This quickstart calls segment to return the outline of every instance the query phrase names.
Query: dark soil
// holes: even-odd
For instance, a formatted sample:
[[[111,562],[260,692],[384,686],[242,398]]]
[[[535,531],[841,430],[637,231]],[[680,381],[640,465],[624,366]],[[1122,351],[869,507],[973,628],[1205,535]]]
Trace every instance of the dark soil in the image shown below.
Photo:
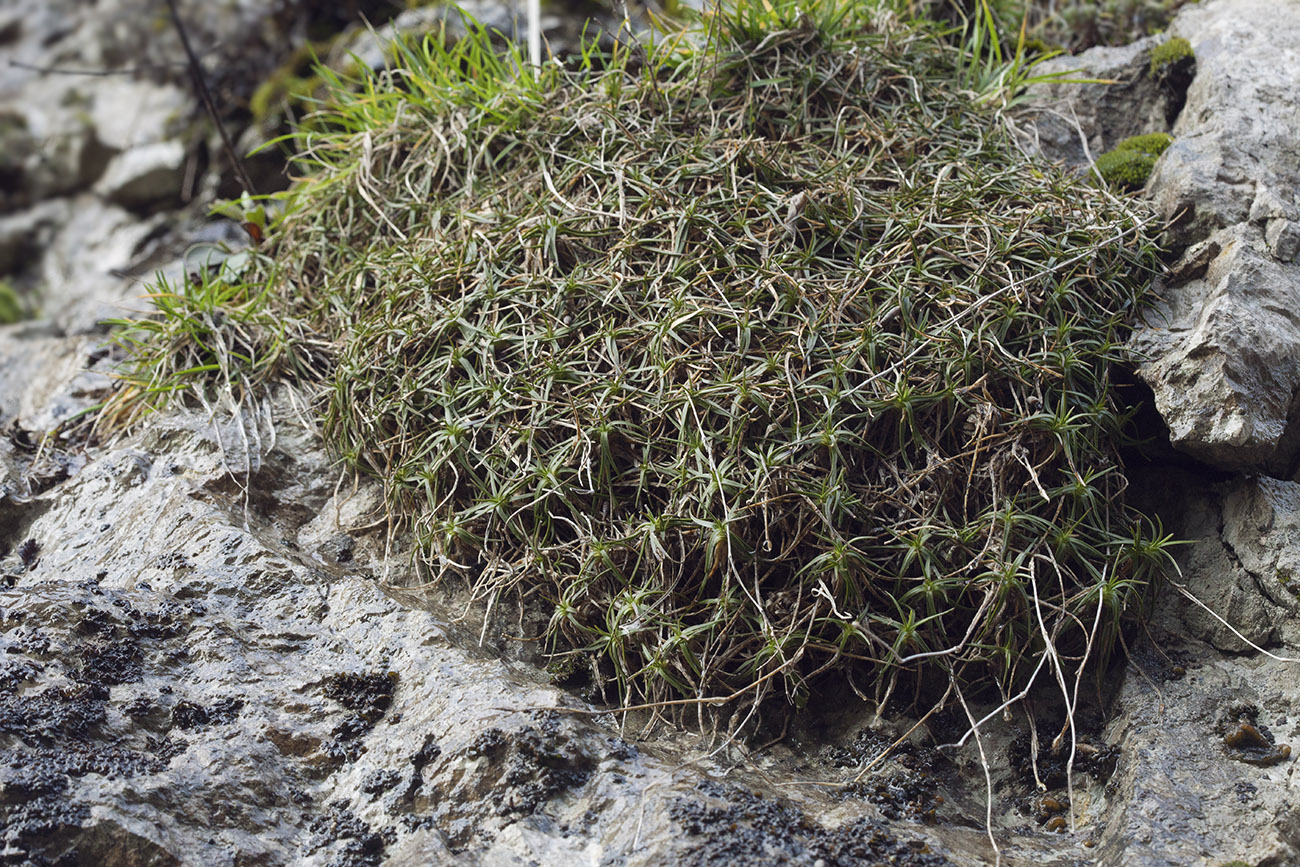
[[[1076,774],[1087,774],[1100,783],[1106,783],[1113,774],[1121,753],[1119,746],[1105,744],[1101,737],[1103,722],[1101,716],[1079,713],[1076,717],[1073,769]],[[1064,720],[1054,716],[1041,716],[1037,721],[1038,740],[1037,777],[1050,790],[1063,790],[1067,785],[1071,754],[1070,735],[1063,736],[1060,747],[1054,750],[1051,743],[1062,730]],[[1026,729],[1019,732],[1008,747],[1008,757],[1012,768],[1021,782],[1036,789],[1035,766],[1032,734]]]

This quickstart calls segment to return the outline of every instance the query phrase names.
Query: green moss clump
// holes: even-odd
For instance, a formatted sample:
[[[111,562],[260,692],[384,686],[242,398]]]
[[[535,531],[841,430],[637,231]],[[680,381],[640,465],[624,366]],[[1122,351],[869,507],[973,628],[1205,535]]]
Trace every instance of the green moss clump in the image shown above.
[[[1194,52],[1188,40],[1181,37],[1174,37],[1164,42],[1152,50],[1150,62],[1150,73],[1153,78],[1158,78],[1167,75],[1171,65],[1194,59]]]
[[[1157,260],[1142,217],[1130,204],[1024,155],[996,110],[963,87],[963,56],[931,31],[883,24],[873,5],[851,0],[751,0],[644,54],[585,52],[534,72],[474,26],[466,38],[401,45],[395,66],[333,93],[320,123],[296,137],[304,175],[236,288],[202,280],[159,294],[175,312],[140,325],[132,386],[148,397],[201,375],[217,385],[278,366],[319,390],[327,439],[350,466],[383,479],[399,531],[409,531],[416,577],[466,584],[476,599],[547,605],[542,640],[556,656],[587,652],[628,704],[677,698],[750,706],[773,698],[799,705],[832,672],[872,686],[882,702],[904,678],[1014,690],[1033,677],[1103,659],[1165,557],[1166,537],[1127,504],[1117,439],[1126,415],[1111,380]],[[185,333],[210,304],[231,312],[201,318],[222,332]],[[272,326],[304,336],[266,345]]]
[[[1115,150],[1135,151],[1159,156],[1169,147],[1174,138],[1169,133],[1149,133],[1127,138],[1117,144]]]
[[[1172,136],[1165,133],[1152,133],[1132,137],[1122,141],[1111,151],[1099,157],[1096,161],[1097,170],[1108,184],[1126,189],[1137,189],[1145,185],[1157,159],[1172,143]]]
[[[249,109],[254,118],[264,129],[272,127],[287,117],[299,117],[310,109],[312,101],[323,92],[325,81],[321,75],[299,76],[280,73],[272,76],[255,90],[249,101]]]
[[[0,280],[0,324],[14,324],[24,319],[24,310],[22,301],[16,290],[8,280]]]

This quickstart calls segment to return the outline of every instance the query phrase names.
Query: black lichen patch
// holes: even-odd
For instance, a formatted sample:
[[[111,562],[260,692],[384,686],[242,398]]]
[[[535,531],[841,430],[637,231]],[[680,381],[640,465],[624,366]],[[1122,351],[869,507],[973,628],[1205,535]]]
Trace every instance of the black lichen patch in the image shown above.
[[[150,717],[158,710],[157,704],[148,696],[144,695],[140,695],[125,704],[122,708],[123,713],[133,719],[142,719]]]
[[[307,843],[308,854],[314,856],[313,861],[326,863],[331,867],[375,867],[383,862],[383,854],[388,842],[383,834],[378,833],[338,801],[327,806],[325,812],[315,818],[310,826],[311,835]]]
[[[86,685],[70,687],[48,687],[32,694],[0,697],[0,733],[16,735],[25,743],[34,744],[58,743],[70,739],[81,741],[90,737],[95,727],[104,721],[106,715],[105,704],[107,690]]]
[[[151,737],[146,737],[145,741],[149,752],[153,755],[161,767],[169,763],[172,758],[185,752],[188,747],[187,743],[183,740],[166,737],[159,739]]]
[[[486,758],[501,770],[500,783],[503,788],[497,809],[499,815],[531,814],[558,794],[585,783],[596,762],[562,731],[554,714],[544,714],[535,725],[528,725],[510,733],[494,728],[487,730],[472,743],[467,751],[469,758]]]
[[[22,562],[24,567],[29,569],[34,566],[39,557],[41,546],[34,538],[28,538],[19,545],[17,552],[19,557]]]
[[[193,729],[208,723],[208,715],[206,709],[201,705],[188,701],[180,701],[171,709],[171,721],[173,727],[183,729]]]
[[[12,764],[0,771],[0,789],[6,802],[26,800],[43,795],[56,795],[66,791],[69,785],[68,776],[46,765]]]
[[[109,712],[113,686],[143,681],[151,647],[145,642],[173,637],[183,632],[184,607],[168,602],[155,613],[140,612],[123,594],[106,591],[91,582],[83,586],[55,588],[52,599],[33,598],[34,608],[0,613],[0,627],[8,656],[0,673],[0,828],[12,863],[76,863],[76,854],[90,810],[72,781],[91,775],[117,781],[157,773],[188,746],[183,741],[153,737],[145,733],[164,717],[155,696],[135,692],[116,713]],[[112,727],[120,720],[130,727],[124,732]]]
[[[361,786],[361,791],[366,794],[377,796],[393,788],[401,782],[402,774],[392,769],[376,769],[367,775],[363,780]]]
[[[403,799],[408,802],[413,802],[423,785],[423,774],[426,767],[440,757],[442,750],[434,736],[426,734],[420,749],[411,758],[412,769],[407,787],[403,795]]]
[[[82,612],[75,629],[76,634],[87,639],[72,653],[82,664],[73,677],[80,682],[108,686],[139,681],[143,674],[142,639],[164,640],[177,637],[184,632],[186,609],[179,604],[167,601],[154,611],[143,611],[116,594],[106,594],[96,587],[92,592],[101,597],[97,602],[107,603],[103,607],[89,606]]]
[[[1251,705],[1240,705],[1229,709],[1220,722],[1218,728],[1229,756],[1241,762],[1267,768],[1289,759],[1291,755],[1291,746],[1277,744],[1270,728],[1258,722],[1258,709]]]
[[[342,673],[330,677],[326,682],[324,690],[326,697],[335,700],[371,727],[379,721],[390,706],[397,681],[397,674],[390,672],[385,674],[364,674]]]
[[[226,725],[235,720],[245,704],[242,699],[228,697],[219,700],[208,706],[185,700],[179,702],[171,709],[171,721],[172,727],[184,730],[190,730],[209,725]]]
[[[937,792],[940,783],[938,766],[947,762],[936,750],[905,742],[891,751],[888,762],[870,776],[843,789],[842,795],[863,798],[877,806],[883,816],[889,819],[917,818],[929,822],[937,821],[937,811],[945,800]],[[893,739],[869,729],[863,729],[849,745],[830,748],[828,757],[832,764],[841,768],[858,768],[874,761],[893,743]]]
[[[114,685],[139,681],[143,674],[140,650],[136,642],[128,637],[110,636],[84,643],[80,650],[82,666],[75,676],[78,681],[91,684]]]
[[[23,684],[34,680],[44,668],[28,661],[5,661],[0,667],[0,694],[11,695]]]
[[[688,867],[740,864],[753,866],[820,863],[826,867],[858,867],[862,865],[890,864],[905,867],[938,867],[952,863],[930,850],[924,842],[902,842],[882,825],[869,819],[859,819],[831,831],[813,822],[791,804],[767,798],[739,787],[705,780],[696,787],[702,800],[678,799],[669,807],[669,815],[692,840],[680,863]]]
[[[94,774],[113,779],[157,772],[166,764],[160,757],[123,748],[79,739],[85,728],[80,720],[68,721],[85,714],[63,714],[66,738],[52,745],[30,750],[21,746],[0,750],[0,831],[6,842],[5,863],[41,864],[78,862],[64,859],[74,848],[75,837],[90,814],[90,806],[67,795],[72,779]],[[50,725],[41,727],[41,738],[54,741]]]
[[[326,755],[335,760],[347,762],[355,761],[365,749],[359,740],[375,726],[391,706],[398,676],[393,672],[386,673],[358,674],[345,672],[336,674],[327,679],[324,689],[326,697],[336,701],[352,713],[333,728],[331,741],[323,747]]]
[[[1039,718],[1037,724],[1039,738],[1037,759],[1034,758],[1032,733],[1027,730],[1020,731],[1008,746],[1008,754],[1011,767],[1021,782],[1028,786],[1036,787],[1039,780],[1049,789],[1064,788],[1068,782],[1072,748],[1068,731],[1054,748],[1052,742],[1062,730],[1062,719]],[[1073,772],[1087,774],[1100,783],[1106,783],[1113,774],[1121,754],[1120,745],[1108,745],[1101,741],[1100,733],[1102,727],[1100,717],[1082,712],[1076,715],[1075,740],[1073,747]]]
[[[143,611],[128,604],[123,605],[126,631],[132,638],[162,640],[176,638],[184,634],[191,615],[203,614],[203,605],[192,601],[184,605],[168,600],[153,611]]]
[[[109,746],[91,742],[84,743],[70,742],[53,747],[30,751],[0,751],[0,762],[12,767],[42,768],[74,778],[95,774],[111,779],[127,778],[159,771],[166,763],[156,755],[117,746]]]
[[[74,855],[71,859],[61,858],[66,847],[59,844],[59,838],[76,832],[90,815],[90,806],[68,801],[61,793],[41,794],[28,798],[16,793],[12,797],[6,788],[0,808],[3,819],[3,831],[6,844],[5,863],[16,864],[49,864],[78,863]]]

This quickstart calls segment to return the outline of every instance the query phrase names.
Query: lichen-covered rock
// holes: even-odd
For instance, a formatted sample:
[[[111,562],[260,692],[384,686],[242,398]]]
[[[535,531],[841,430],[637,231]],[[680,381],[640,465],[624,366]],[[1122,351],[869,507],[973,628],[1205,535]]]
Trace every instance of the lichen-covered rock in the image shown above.
[[[1084,81],[1066,81],[1034,87],[1022,112],[1030,131],[1028,144],[1048,158],[1085,169],[1094,160],[1124,140],[1149,133],[1167,131],[1184,95],[1167,87],[1150,75],[1150,53],[1161,44],[1157,37],[1147,37],[1124,47],[1095,47],[1078,56],[1066,56],[1050,59],[1036,68],[1035,73],[1052,74],[1070,73],[1067,77]]]
[[[625,863],[712,863],[694,852],[734,851],[759,856],[775,844],[795,858],[847,843],[858,826],[872,828],[862,846],[918,867],[950,863],[936,851],[983,852],[980,832],[949,831],[942,842],[919,825],[892,831],[868,802],[829,816],[815,788],[785,793],[742,771],[737,815],[751,815],[761,802],[772,818],[751,821],[770,841],[750,842],[723,821],[698,826],[691,817],[719,807],[704,790],[711,761],[687,768],[670,740],[633,746],[608,722],[569,712],[576,699],[547,685],[538,670],[508,664],[432,612],[397,602],[370,574],[385,540],[354,528],[374,524],[375,490],[336,486],[329,460],[284,402],[239,422],[185,412],[157,418],[138,437],[98,454],[76,478],[20,506],[0,537],[7,550],[0,604],[0,821],[16,858],[118,863],[128,849],[149,863],[500,863],[629,860]],[[340,531],[357,537],[341,564],[312,553],[337,550]]]

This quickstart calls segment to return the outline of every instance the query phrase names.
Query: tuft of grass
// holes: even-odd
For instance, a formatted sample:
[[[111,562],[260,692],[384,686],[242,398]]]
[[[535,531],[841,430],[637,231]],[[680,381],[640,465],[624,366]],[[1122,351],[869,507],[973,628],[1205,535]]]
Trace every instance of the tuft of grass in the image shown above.
[[[1024,22],[1032,36],[1073,53],[1098,45],[1123,45],[1166,28],[1177,12],[1189,0],[929,0],[924,3],[934,15],[954,17],[953,9],[975,11],[983,2],[988,5],[996,18],[1001,32],[1011,34]]]
[[[1029,87],[1038,84],[1074,82],[1079,83],[1102,83],[1097,80],[1072,78],[1076,71],[1034,72],[1039,65],[1065,52],[1028,37],[1029,10],[1024,8],[1018,22],[1018,30],[1006,26],[1006,3],[975,0],[970,16],[955,7],[961,20],[964,40],[959,53],[960,80],[966,88],[973,91],[981,102],[995,102],[1006,107],[1016,104],[1026,94]],[[1018,34],[1015,42],[1004,49],[1005,35],[1009,29]]]
[[[1170,544],[1158,526],[1126,505],[1116,443],[1125,420],[1110,376],[1156,260],[1138,207],[1025,157],[997,116],[1010,82],[1022,80],[868,5],[846,0],[765,0],[703,16],[693,32],[646,47],[585,50],[535,70],[473,23],[457,42],[436,35],[399,47],[397,66],[348,78],[324,69],[333,96],[294,140],[306,176],[287,194],[285,215],[238,278],[163,288],[161,314],[126,333],[138,364],[128,387],[155,396],[195,381],[261,383],[288,370],[320,387],[326,436],[350,466],[384,479],[395,517],[415,541],[415,566],[429,581],[463,580],[481,600],[528,594],[550,607],[545,645],[558,657],[590,653],[618,687],[620,702],[805,700],[811,685],[832,672],[870,679],[883,699],[903,675],[991,682],[1008,695],[1051,661],[1059,673],[1105,655]],[[314,339],[330,347],[331,365],[285,363]],[[969,87],[972,62],[985,72],[993,90]]]
[[[155,308],[151,316],[108,321],[115,328],[114,341],[127,352],[129,363],[120,374],[117,389],[100,413],[97,425],[109,429],[125,426],[181,396],[201,396],[213,385],[241,401],[245,394],[262,388],[278,378],[320,379],[328,365],[329,349],[315,341],[301,323],[278,312],[268,298],[273,286],[264,275],[271,262],[247,251],[211,267],[204,267],[174,283],[160,274],[147,297]]]

